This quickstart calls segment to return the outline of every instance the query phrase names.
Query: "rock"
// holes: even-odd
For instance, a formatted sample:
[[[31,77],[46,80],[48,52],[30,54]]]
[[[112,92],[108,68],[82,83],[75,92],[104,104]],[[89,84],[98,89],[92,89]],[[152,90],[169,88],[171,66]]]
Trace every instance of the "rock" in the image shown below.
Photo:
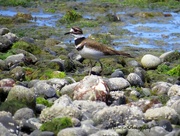
[[[15,83],[15,81],[14,80],[10,78],[8,78],[0,80],[0,87],[13,87]]]
[[[143,68],[139,67],[136,67],[134,70],[134,74],[135,72],[138,76],[139,74],[139,76],[144,83],[145,81],[146,72]]]
[[[138,97],[140,96],[140,94],[137,90],[133,89],[130,93],[131,97],[132,95]]]
[[[88,119],[88,120],[81,121],[81,128],[86,132],[88,136],[91,134],[96,133],[99,129],[100,131],[100,129],[94,126],[94,122],[92,120]]]
[[[134,129],[132,128],[136,129],[140,129],[144,127],[145,129],[147,127],[146,123],[142,120],[133,119],[135,120],[130,119],[132,120],[127,120],[125,123],[126,128],[129,128]]]
[[[3,52],[7,51],[12,45],[11,41],[6,38],[2,36],[0,36],[0,51]]]
[[[146,136],[142,131],[135,129],[128,129],[128,132],[126,136]],[[154,136],[155,136],[155,135],[154,134]]]
[[[173,128],[169,120],[161,120],[157,122],[157,124],[165,129],[166,131],[170,132],[174,129]]]
[[[0,119],[0,127],[1,125],[0,129],[4,129],[5,132],[8,133],[4,128],[2,128],[1,124],[8,130],[9,130],[10,133],[15,134],[15,136],[19,134],[19,127],[15,121],[14,121],[12,117],[6,116],[1,116]],[[0,130],[0,135],[2,133]],[[1,136],[5,136],[7,135],[3,135]]]
[[[43,131],[43,132],[37,129],[38,130],[36,130],[31,133],[30,132],[30,136],[54,136],[56,135],[52,132],[48,131]]]
[[[143,112],[136,107],[135,106],[131,107],[129,107],[126,105],[119,105],[121,106],[106,107],[96,112],[93,116],[93,121],[96,123],[94,124],[99,126],[99,127],[108,129],[109,128],[113,128],[118,126],[122,124],[128,120],[129,119],[143,119],[144,117]]]
[[[151,94],[150,89],[148,88],[142,88],[142,92],[145,96],[149,97]]]
[[[21,80],[25,79],[25,70],[20,66],[18,66],[14,68],[9,72],[13,75],[10,75],[15,79],[19,81],[23,81]]]
[[[47,79],[47,84],[51,85],[56,91],[60,91],[64,86],[68,84],[68,81],[66,79],[52,78],[48,80]]]
[[[159,126],[155,126],[155,127],[150,128],[152,129],[147,129],[143,130],[143,132],[145,135],[146,136],[166,136],[169,132],[164,129],[164,128]]]
[[[150,54],[147,54],[143,56],[141,60],[141,62],[144,68],[149,68],[147,69],[156,68],[161,62],[160,58],[159,58],[155,56]]]
[[[174,85],[173,85],[169,88],[168,93],[168,95],[169,97],[177,95],[180,96],[180,86],[176,84]]]
[[[24,62],[25,59],[25,55],[21,53],[20,54],[12,55],[6,58],[5,61],[6,65],[9,67],[16,66],[23,62]]]
[[[43,96],[49,98],[54,97],[56,95],[56,91],[52,86],[48,84],[44,81],[40,81],[35,84],[34,85],[32,89],[36,95],[41,96]]]
[[[99,131],[95,133],[90,135],[91,136],[106,136],[104,135],[111,136],[119,136],[119,135],[116,131],[109,129],[111,130],[99,130]]]
[[[65,71],[64,60],[63,60],[59,58],[56,59],[51,60],[51,62],[57,63],[59,65],[59,69],[57,70],[64,71]]]
[[[82,118],[87,119],[92,118],[94,112],[96,112],[104,108],[105,107],[107,107],[106,103],[98,101],[97,102],[95,101],[79,100],[75,100],[74,102],[73,100],[73,105],[82,109],[82,113],[84,117]]]
[[[36,126],[29,121],[27,120],[23,120],[19,123],[21,123],[21,131],[23,131],[25,133],[29,134],[35,130],[38,129]]]
[[[4,128],[4,124],[3,126],[1,122],[0,124],[0,135],[3,136],[18,136],[15,134],[11,134],[13,133],[9,132],[9,129],[5,127]]]
[[[165,106],[164,107],[156,108],[152,109],[152,108],[147,110],[144,114],[146,120],[154,120],[167,119],[171,121],[171,123],[176,124],[179,122],[179,116],[177,112],[172,108]]]
[[[9,39],[7,40],[11,41],[11,43],[13,43],[19,40],[19,38],[14,34],[10,32],[4,35],[3,36],[3,37]]]
[[[124,78],[124,75],[122,71],[118,69],[117,69],[111,74],[111,78],[117,77],[121,77]]]
[[[114,105],[119,105],[126,104],[127,103],[126,98],[124,91],[111,91],[110,94],[112,99],[114,99],[113,104]]]
[[[102,101],[106,102],[107,101],[107,97],[109,92],[109,90],[106,84],[102,78],[98,76],[92,75],[91,76],[87,76],[77,84],[74,91],[74,95],[73,99],[76,100],[85,100]]]
[[[180,100],[175,101],[171,106],[180,116],[180,107],[179,109],[180,105]]]
[[[6,66],[5,61],[0,59],[0,70],[5,70],[6,68]]]
[[[67,116],[69,117],[73,117],[79,119],[83,118],[82,117],[82,114],[80,110],[77,108],[79,107],[77,107],[72,104],[72,100],[66,95],[64,95],[62,96],[54,102],[54,104],[50,107],[43,109],[43,110],[40,115],[40,119],[43,123],[44,122],[48,121],[56,117],[60,118],[61,117]]]
[[[92,67],[92,69],[91,73],[94,75],[100,75],[101,71],[102,73],[102,68],[99,66],[96,66]]]
[[[60,131],[57,135],[58,136],[87,136],[86,132],[81,128],[78,128],[74,127],[72,128],[66,128]]]
[[[130,60],[132,61],[128,61],[127,64],[128,66],[133,67],[141,67],[141,64],[138,64],[140,63],[135,60]]]
[[[4,35],[10,32],[11,31],[7,28],[1,28],[0,31],[0,35]]]
[[[30,89],[19,85],[14,85],[16,86],[12,87],[8,95],[7,100],[7,101],[11,101],[16,100],[20,101],[26,104],[31,108],[35,108],[35,95]]]
[[[152,86],[152,91],[159,95],[163,94],[167,94],[169,89],[172,85],[172,84],[165,82],[158,82],[154,83],[150,86]]]
[[[127,77],[127,79],[132,86],[139,86],[140,87],[144,86],[144,84],[142,80],[139,75],[138,75],[135,73],[130,73]]]
[[[171,107],[174,103],[180,99],[180,96],[176,95],[171,97],[170,98],[167,102],[166,105],[167,106]]]
[[[15,53],[16,52],[18,54],[22,53],[23,54],[25,55],[24,63],[27,65],[31,64],[35,64],[38,60],[38,58],[34,55],[31,53],[21,49],[16,49]]]
[[[35,117],[34,111],[32,109],[28,108],[22,108],[18,110],[17,110],[14,115],[14,119],[17,120],[27,120],[31,118]]]
[[[130,83],[126,80],[123,78],[120,77],[116,78],[110,78],[107,80],[107,84],[110,90],[110,91],[114,91],[121,90],[130,86]]]
[[[62,95],[66,94],[70,97],[73,98],[74,90],[78,83],[79,85],[79,82],[78,82],[73,83],[68,85],[65,85],[60,91],[60,92]]]

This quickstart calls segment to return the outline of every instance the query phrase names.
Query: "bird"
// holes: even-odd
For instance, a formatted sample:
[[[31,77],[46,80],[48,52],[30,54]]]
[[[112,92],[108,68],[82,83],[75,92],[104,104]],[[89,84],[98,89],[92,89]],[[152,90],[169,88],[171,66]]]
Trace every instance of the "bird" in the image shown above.
[[[81,56],[86,59],[89,59],[91,64],[91,71],[90,69],[89,74],[91,74],[92,68],[92,64],[91,60],[95,60],[100,63],[101,70],[103,71],[103,66],[100,60],[100,59],[115,56],[122,56],[126,57],[133,58],[129,53],[126,53],[122,51],[118,51],[109,47],[108,46],[98,42],[92,39],[88,38],[85,37],[81,28],[76,26],[75,26],[71,28],[69,32],[64,33],[64,35],[69,35],[69,34],[74,36],[74,39],[75,47]]]

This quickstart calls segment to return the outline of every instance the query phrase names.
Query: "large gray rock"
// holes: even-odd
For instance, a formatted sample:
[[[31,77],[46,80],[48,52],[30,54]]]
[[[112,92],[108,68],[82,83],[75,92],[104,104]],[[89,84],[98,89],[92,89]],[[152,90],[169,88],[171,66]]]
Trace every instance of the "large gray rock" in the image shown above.
[[[176,124],[178,123],[180,118],[179,117],[178,113],[173,109],[173,108],[165,106],[164,107],[156,108],[148,109],[144,114],[146,120],[154,120],[167,119],[171,121],[171,123]]]
[[[108,86],[110,90],[110,91],[114,91],[121,90],[130,86],[130,83],[125,79],[120,77],[118,78],[110,78],[106,81]]]
[[[150,54],[147,54],[143,56],[141,60],[141,62],[144,68],[150,68],[148,69],[152,68],[156,68],[161,62],[160,58],[159,58],[155,56]]]
[[[0,124],[0,135],[3,136],[17,136],[17,134],[12,134],[14,133],[9,132],[8,128],[4,127],[1,122]]]
[[[12,46],[12,45],[11,41],[6,38],[2,36],[0,36],[0,50],[1,52],[6,51]]]
[[[5,59],[5,62],[8,67],[10,67],[14,65],[20,65],[18,64],[24,62],[25,58],[25,55],[22,53],[18,54],[9,56]]]
[[[19,127],[12,117],[6,116],[1,116],[0,118],[0,135],[3,136],[10,136],[12,134],[16,136],[19,134]],[[1,124],[5,127],[4,129],[1,125]],[[1,131],[4,131],[4,133],[2,132]],[[6,131],[7,128],[8,131]],[[9,130],[10,133],[8,133]]]
[[[14,34],[10,32],[8,34],[7,32],[4,36],[3,34],[3,37],[9,39],[7,40],[11,41],[11,43],[13,43],[19,40],[19,38]]]
[[[152,91],[160,95],[161,94],[167,94],[169,89],[172,85],[172,84],[165,82],[155,82],[157,83],[153,83],[152,86]]]
[[[44,96],[45,97],[50,98],[54,96],[55,96],[56,92],[56,90],[50,85],[45,82],[47,81],[40,81],[35,84],[34,85],[32,89],[36,95],[40,96]]]
[[[31,89],[18,85],[14,85],[16,86],[12,87],[8,95],[7,100],[8,101],[12,100],[10,101],[17,100],[23,102],[27,104],[27,106],[31,106],[29,107],[34,108],[35,106],[35,95]]]
[[[97,100],[106,102],[107,101],[107,97],[109,93],[109,90],[106,84],[102,78],[103,77],[92,75],[90,76],[83,77],[85,78],[79,82],[74,89],[74,95],[73,99],[76,100],[90,100],[97,101]]]
[[[60,131],[57,135],[58,136],[87,136],[86,132],[81,128],[76,127],[78,128],[75,127],[73,128],[67,128]]]
[[[101,127],[102,128],[112,128],[122,124],[128,120],[131,119],[143,119],[144,117],[143,113],[139,108],[134,106],[132,107],[130,107],[126,105],[119,105],[121,106],[106,107],[102,109],[95,113],[93,117],[93,121],[95,122],[95,125],[97,125]]]
[[[130,73],[127,77],[127,79],[132,86],[140,86],[138,87],[144,86],[144,84],[141,78],[138,74],[134,73]]]
[[[83,118],[82,117],[82,112],[79,110],[80,109],[72,104],[72,100],[66,95],[61,96],[59,99],[58,98],[55,102],[54,100],[54,104],[50,107],[43,109],[43,110],[40,115],[40,119],[43,123],[44,122],[48,121],[56,117],[62,117],[66,116],[73,117],[79,119]]]
[[[34,111],[32,109],[28,108],[22,108],[18,110],[17,110],[14,115],[14,119],[17,120],[27,120],[31,118],[35,117]]]

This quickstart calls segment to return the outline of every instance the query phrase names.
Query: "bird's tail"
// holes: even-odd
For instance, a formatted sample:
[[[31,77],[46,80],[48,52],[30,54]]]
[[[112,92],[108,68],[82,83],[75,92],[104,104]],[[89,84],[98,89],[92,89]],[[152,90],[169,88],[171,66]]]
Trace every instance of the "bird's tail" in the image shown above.
[[[134,58],[133,56],[132,56],[128,53],[121,51],[117,51],[118,55],[125,56],[125,57]]]

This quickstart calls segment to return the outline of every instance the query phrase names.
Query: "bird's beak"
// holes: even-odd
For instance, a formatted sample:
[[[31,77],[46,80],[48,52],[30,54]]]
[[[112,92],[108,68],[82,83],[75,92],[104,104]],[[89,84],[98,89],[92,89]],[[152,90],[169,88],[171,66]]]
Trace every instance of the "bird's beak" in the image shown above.
[[[63,35],[67,35],[72,33],[71,32],[67,32]]]

